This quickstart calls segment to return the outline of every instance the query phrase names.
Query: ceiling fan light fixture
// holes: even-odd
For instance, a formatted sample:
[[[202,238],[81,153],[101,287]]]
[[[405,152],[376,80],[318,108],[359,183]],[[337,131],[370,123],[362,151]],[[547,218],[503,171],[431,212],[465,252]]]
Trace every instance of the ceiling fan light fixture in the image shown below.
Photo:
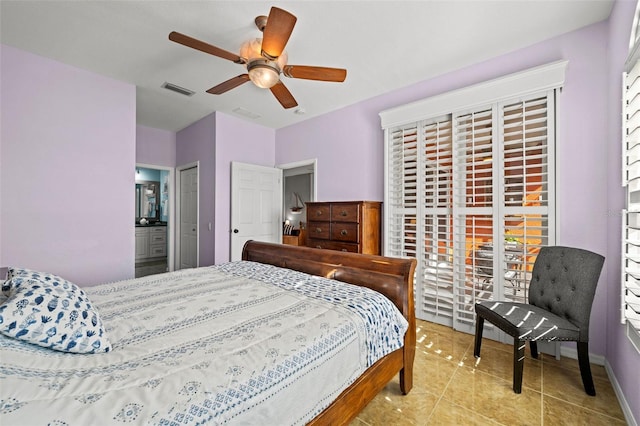
[[[261,88],[270,88],[277,84],[280,79],[280,70],[275,62],[264,60],[254,60],[247,63],[247,68],[250,80],[257,86]]]
[[[240,57],[246,59],[248,73],[251,80],[255,85],[261,88],[270,88],[277,84],[280,79],[280,74],[281,70],[287,63],[288,58],[286,52],[282,52],[280,56],[274,61],[266,58],[261,54],[262,42],[262,38],[254,38],[243,43],[240,50]]]

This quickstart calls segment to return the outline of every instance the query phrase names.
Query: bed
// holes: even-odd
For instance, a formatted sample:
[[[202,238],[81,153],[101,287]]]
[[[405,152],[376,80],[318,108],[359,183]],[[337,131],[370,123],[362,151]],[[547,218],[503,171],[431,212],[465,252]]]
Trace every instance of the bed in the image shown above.
[[[397,373],[404,395],[412,388],[412,372],[415,349],[415,317],[413,303],[413,280],[415,261],[249,241],[245,246],[241,262],[179,271],[82,289],[80,300],[92,302],[101,318],[93,318],[80,309],[86,322],[105,326],[104,341],[87,344],[60,339],[61,331],[50,339],[46,331],[56,318],[47,318],[47,325],[36,330],[36,323],[46,310],[45,306],[25,303],[0,310],[0,326],[7,326],[10,314],[27,317],[37,311],[32,329],[13,333],[40,333],[39,346],[1,334],[0,341],[0,423],[8,425],[48,424],[59,425],[116,424],[124,423],[173,425],[194,424],[348,424]],[[69,353],[44,347],[55,339],[63,341],[66,348],[91,351],[87,353]],[[60,330],[67,319],[61,313]]]

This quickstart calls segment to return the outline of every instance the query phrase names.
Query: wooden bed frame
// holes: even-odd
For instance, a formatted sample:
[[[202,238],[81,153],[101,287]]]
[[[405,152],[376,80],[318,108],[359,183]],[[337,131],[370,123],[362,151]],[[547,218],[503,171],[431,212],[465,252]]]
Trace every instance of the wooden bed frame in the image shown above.
[[[395,304],[410,324],[405,336],[403,347],[387,355],[368,368],[354,383],[344,390],[336,400],[308,424],[314,426],[330,424],[335,425],[348,424],[386,385],[399,372],[401,392],[406,395],[411,389],[413,382],[413,367],[416,343],[416,330],[414,304],[413,281],[416,264],[415,259],[402,259],[318,249],[252,241],[248,241],[243,248],[242,259],[273,265],[370,288],[383,294]]]

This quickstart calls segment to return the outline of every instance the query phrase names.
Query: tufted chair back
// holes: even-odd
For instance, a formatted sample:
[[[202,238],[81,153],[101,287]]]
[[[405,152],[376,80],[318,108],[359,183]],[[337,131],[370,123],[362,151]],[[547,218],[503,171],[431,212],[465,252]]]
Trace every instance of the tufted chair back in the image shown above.
[[[604,261],[604,257],[598,254],[586,250],[557,246],[541,248],[534,265],[529,290],[529,303],[538,307],[549,311],[571,322],[579,328],[579,342],[587,342],[589,337],[589,323],[591,308],[600,274]]]

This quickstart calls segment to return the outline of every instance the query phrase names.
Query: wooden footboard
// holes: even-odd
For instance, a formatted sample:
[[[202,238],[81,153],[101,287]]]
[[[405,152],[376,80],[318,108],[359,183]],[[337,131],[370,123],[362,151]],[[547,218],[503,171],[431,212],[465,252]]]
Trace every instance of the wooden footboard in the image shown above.
[[[395,374],[399,373],[401,390],[405,395],[412,389],[413,367],[416,343],[416,334],[413,289],[413,280],[416,264],[415,259],[402,259],[360,254],[268,243],[249,241],[244,246],[242,259],[273,265],[371,288],[383,294],[395,304],[408,321],[409,327],[404,339],[404,346],[381,359],[369,368],[328,407],[308,424],[313,425],[336,425],[349,423],[380,391],[391,380]]]

